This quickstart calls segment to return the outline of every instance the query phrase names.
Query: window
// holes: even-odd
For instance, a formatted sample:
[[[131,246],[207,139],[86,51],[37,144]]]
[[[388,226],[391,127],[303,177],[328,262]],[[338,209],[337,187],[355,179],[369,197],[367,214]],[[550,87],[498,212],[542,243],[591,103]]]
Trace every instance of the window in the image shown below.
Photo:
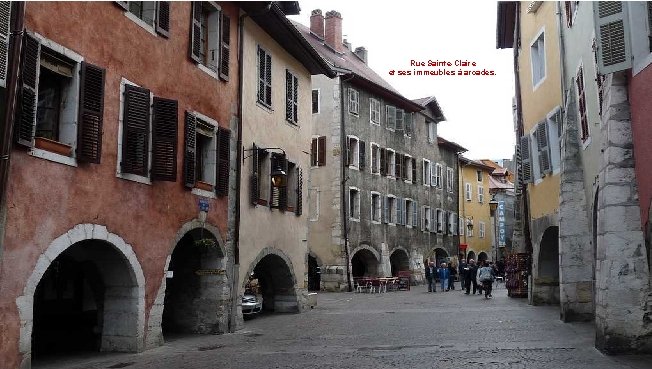
[[[396,126],[396,108],[393,106],[387,105],[386,108],[386,128],[391,130],[395,130]]]
[[[370,119],[371,123],[375,124],[380,125],[381,115],[381,105],[379,101],[375,99],[371,98],[370,101]]]
[[[380,193],[372,191],[371,194],[371,217],[372,223],[378,223],[378,225],[381,221],[381,216],[382,198],[380,194]]]
[[[196,112],[186,112],[185,123],[184,179],[186,187],[209,191],[215,190],[220,197],[228,193],[228,179],[230,167],[230,131],[218,126],[216,121]],[[133,163],[124,159],[136,156],[130,152],[129,145],[134,146],[140,149],[140,143],[129,143],[129,130],[123,134],[123,168],[133,169]],[[134,94],[130,88],[125,90],[125,98],[129,99]],[[125,127],[129,124],[127,115],[125,121]],[[134,171],[125,171],[130,174]],[[175,109],[176,114],[176,101]]]
[[[415,209],[415,202],[411,199],[406,198],[404,201],[405,201],[405,225],[410,228],[413,226],[416,213]]]
[[[426,124],[428,132],[428,142],[431,143],[435,143],[437,139],[437,130],[436,123],[434,122],[427,121]]]
[[[480,221],[479,224],[479,238],[485,238],[485,223]]]
[[[169,37],[170,23],[170,1],[116,1],[115,3],[126,11],[125,15],[150,32],[156,35],[157,33],[165,37]]]
[[[403,109],[398,109],[397,107],[396,111],[395,124],[395,129],[398,131],[404,131],[404,118],[405,114]]]
[[[386,149],[387,154],[388,172],[388,176],[395,176],[396,174],[396,159],[395,161],[396,156],[394,150],[390,149]]]
[[[268,206],[271,193],[271,162],[269,152],[266,150],[258,148],[254,143],[252,150],[252,174],[250,182],[250,200],[253,205],[257,205]]]
[[[405,203],[404,199],[400,198],[396,198],[395,202],[396,206],[396,218],[395,223],[398,225],[405,225],[405,214],[406,216],[405,207]]]
[[[259,46],[258,47],[258,57],[257,61],[258,65],[258,84],[257,101],[266,107],[271,108],[272,104],[272,60],[270,54]]]
[[[478,182],[482,182],[483,178],[481,169],[476,171],[477,180]]]
[[[211,2],[192,2],[192,29],[190,33],[191,43],[190,57],[202,67],[208,68],[203,70],[207,71],[224,80],[228,80],[229,70],[230,40],[230,18],[222,13],[218,7]]]
[[[397,200],[393,195],[389,195],[386,197],[385,212],[385,219],[386,219],[385,223],[392,225],[396,223],[397,204]]]
[[[358,91],[352,88],[348,88],[348,107],[349,113],[353,114],[354,115],[358,115],[359,113],[359,95]]]
[[[433,183],[434,181],[434,186],[441,188],[443,187],[443,182],[442,178],[443,172],[442,165],[437,163],[436,165],[435,163],[435,169]]]
[[[471,219],[467,219],[466,223],[467,225],[467,237],[473,237],[473,220]]]
[[[471,201],[472,199],[472,188],[470,183],[465,183],[465,197],[466,201]]]
[[[536,89],[541,81],[545,78],[546,74],[545,59],[545,51],[544,32],[542,32],[532,44],[530,48],[531,65],[532,77],[533,88]]]
[[[349,218],[353,220],[360,220],[360,196],[358,188],[351,187],[349,190]]]
[[[572,27],[576,11],[579,1],[566,1],[564,2],[565,10],[565,14],[567,27]]]
[[[422,209],[422,216],[423,214],[422,221],[422,231],[427,232],[431,230],[432,225],[432,215],[431,208],[427,206],[423,206]]]
[[[309,221],[318,221],[319,217],[320,207],[320,192],[319,188],[311,188],[308,195],[309,201]]]
[[[301,215],[302,209],[301,210],[302,196],[303,177],[302,169],[298,167],[295,163],[287,162],[287,184],[286,188],[281,190],[286,192],[285,196],[287,199],[287,205],[285,206],[285,210],[293,212],[298,216]]]
[[[439,233],[443,233],[444,227],[444,211],[441,209],[436,209],[436,223],[437,221],[436,228],[436,232]]]
[[[286,120],[294,124],[298,123],[298,78],[288,70],[286,68]]]
[[[380,150],[378,145],[374,143],[371,143],[371,173],[374,174],[379,174],[380,172]]]
[[[415,172],[416,167],[414,165],[414,159],[410,156],[406,154],[406,155],[403,156],[403,177],[405,181],[411,183],[413,180]]]
[[[326,162],[326,136],[320,136],[318,137],[313,137],[311,143],[311,166],[315,167],[318,166],[325,166]]]
[[[582,142],[586,142],[589,137],[589,130],[587,113],[586,104],[586,100],[584,86],[583,69],[580,65],[576,78],[576,87],[578,106],[578,114],[580,123],[581,133],[581,138]]]
[[[423,182],[425,186],[430,186],[431,184],[431,163],[428,159],[423,159]]]
[[[404,113],[405,125],[405,136],[410,137],[412,136],[414,130],[414,126],[413,117],[414,113],[410,113],[406,112]]]
[[[418,205],[416,201],[412,201],[412,219],[411,226],[416,229],[417,228],[418,218]]]
[[[478,185],[478,199],[479,203],[483,203],[484,199],[484,187],[482,185]]]
[[[457,223],[458,217],[456,213],[449,213],[447,226],[448,224],[448,234],[453,235],[457,235],[457,230],[458,228]]]
[[[320,90],[316,89],[312,89],[312,114],[316,114],[320,113]]]
[[[447,178],[446,176],[447,182],[447,191],[449,192],[453,192],[454,186],[454,172],[453,168],[447,167]]]
[[[22,59],[22,76],[19,86],[19,93],[17,110],[22,118],[16,120],[17,144],[34,149],[33,153],[39,150],[45,150],[40,157],[73,166],[79,161],[99,163],[101,154],[105,69],[82,62],[82,57],[72,51],[50,41],[26,34],[24,38],[23,49],[25,55]]]
[[[346,158],[348,166],[354,169],[364,169],[365,163],[365,142],[360,140],[354,136],[347,136],[347,154]]]
[[[598,50],[597,42],[593,38],[592,44],[592,48],[594,55],[595,78],[598,102],[598,113],[601,118],[602,116],[602,108],[603,102],[604,88],[605,76],[599,73]],[[648,11],[650,22],[652,22],[652,2],[647,2],[648,6]],[[650,41],[650,47],[652,52],[652,33],[649,37]],[[652,32],[652,27],[650,28],[650,32]]]

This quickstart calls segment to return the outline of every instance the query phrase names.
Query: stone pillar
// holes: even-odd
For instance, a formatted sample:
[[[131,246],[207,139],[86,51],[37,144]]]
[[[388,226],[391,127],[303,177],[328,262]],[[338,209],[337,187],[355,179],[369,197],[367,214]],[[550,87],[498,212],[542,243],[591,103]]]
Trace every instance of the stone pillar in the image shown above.
[[[564,322],[575,321],[589,321],[593,319],[593,253],[588,215],[584,188],[584,176],[579,144],[576,100],[574,93],[569,93],[565,108],[564,127],[564,133],[562,139],[561,180],[560,193],[559,217],[560,317]]]
[[[605,97],[602,122],[602,159],[599,179],[602,186],[598,196],[598,218],[596,276],[596,347],[604,352],[615,353],[652,352],[652,315],[650,303],[650,275],[643,232],[642,233],[634,166],[631,124],[625,72],[620,72],[607,76],[605,83]]]
[[[381,245],[381,253],[380,262],[378,270],[378,275],[384,277],[391,276],[391,264],[389,250],[387,244],[383,242]]]

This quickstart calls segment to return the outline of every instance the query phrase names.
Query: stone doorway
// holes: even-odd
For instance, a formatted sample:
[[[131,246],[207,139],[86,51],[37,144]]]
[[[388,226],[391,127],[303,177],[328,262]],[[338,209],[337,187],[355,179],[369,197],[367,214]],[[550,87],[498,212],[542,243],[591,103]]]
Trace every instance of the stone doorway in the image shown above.
[[[260,259],[254,268],[252,278],[257,279],[258,285],[258,292],[262,297],[262,307],[264,312],[287,313],[299,312],[295,278],[290,267],[284,258],[274,253],[269,253]]]
[[[309,254],[308,259],[308,291],[319,291],[321,284],[321,272],[320,267],[316,258]]]
[[[164,337],[176,334],[213,334],[226,332],[226,315],[223,302],[220,298],[227,282],[224,260],[224,254],[215,236],[206,229],[197,228],[188,232],[179,240],[172,253],[167,273],[162,321],[162,330]]]
[[[41,359],[54,354],[63,355],[97,351],[139,351],[142,346],[142,325],[140,293],[141,288],[135,272],[126,257],[113,245],[105,241],[97,240],[82,240],[65,249],[52,261],[43,274],[34,292],[33,301],[33,324],[31,338],[32,359],[37,362]]]
[[[410,271],[410,263],[408,255],[406,251],[402,249],[397,249],[390,255],[391,275],[394,276],[398,276],[399,272],[404,271]]]

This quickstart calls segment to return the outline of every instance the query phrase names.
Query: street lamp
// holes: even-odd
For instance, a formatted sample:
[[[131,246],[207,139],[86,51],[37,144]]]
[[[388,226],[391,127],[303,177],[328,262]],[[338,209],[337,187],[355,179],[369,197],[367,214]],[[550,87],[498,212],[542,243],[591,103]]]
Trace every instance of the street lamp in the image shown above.
[[[493,216],[494,238],[494,262],[496,262],[498,258],[498,250],[497,227],[497,222],[496,211],[498,206],[498,202],[495,198],[495,194],[493,194],[491,199],[489,203],[490,209],[490,215]]]
[[[286,162],[283,160],[276,160],[274,166],[271,170],[271,181],[272,187],[277,188],[287,187],[287,173],[282,166],[282,162]],[[280,150],[282,153],[282,158],[286,158],[286,152],[282,148],[274,147],[263,148],[254,146],[254,147],[250,149],[244,149],[243,147],[243,152],[248,152],[256,150]],[[243,162],[249,156],[243,155]]]

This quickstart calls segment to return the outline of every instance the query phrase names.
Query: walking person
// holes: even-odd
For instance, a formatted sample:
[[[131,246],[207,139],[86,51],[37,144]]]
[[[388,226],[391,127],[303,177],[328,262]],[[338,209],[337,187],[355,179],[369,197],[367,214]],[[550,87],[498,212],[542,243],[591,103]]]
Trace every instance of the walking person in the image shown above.
[[[449,281],[448,285],[450,290],[455,290],[455,278],[457,274],[457,269],[454,267],[453,267],[452,263],[448,263],[449,275]]]
[[[435,281],[436,269],[434,265],[434,262],[430,261],[426,267],[425,270],[425,276],[428,283],[428,292],[436,292],[436,285]]]
[[[487,261],[482,260],[478,262],[478,266],[476,270],[476,274],[475,277],[478,293],[480,295],[482,295],[483,291],[483,285],[481,281],[480,280],[480,269],[484,267],[486,262]]]
[[[476,276],[478,268],[477,267],[475,263],[475,260],[471,259],[469,261],[468,270],[465,275],[466,295],[468,295],[470,291],[471,286],[473,286],[473,294],[475,294],[477,289],[477,285]]]
[[[443,261],[440,265],[440,268],[437,270],[441,285],[442,291],[449,291],[449,271],[448,266]]]
[[[492,293],[492,288],[493,282],[495,278],[495,272],[493,267],[490,263],[486,263],[483,267],[478,270],[479,278],[482,284],[483,284],[483,288],[485,292],[485,300],[492,297],[491,291]]]
[[[461,284],[461,289],[462,293],[464,293],[466,289],[466,275],[467,275],[469,271],[469,267],[467,263],[466,263],[464,259],[463,258],[459,265],[459,276]]]

